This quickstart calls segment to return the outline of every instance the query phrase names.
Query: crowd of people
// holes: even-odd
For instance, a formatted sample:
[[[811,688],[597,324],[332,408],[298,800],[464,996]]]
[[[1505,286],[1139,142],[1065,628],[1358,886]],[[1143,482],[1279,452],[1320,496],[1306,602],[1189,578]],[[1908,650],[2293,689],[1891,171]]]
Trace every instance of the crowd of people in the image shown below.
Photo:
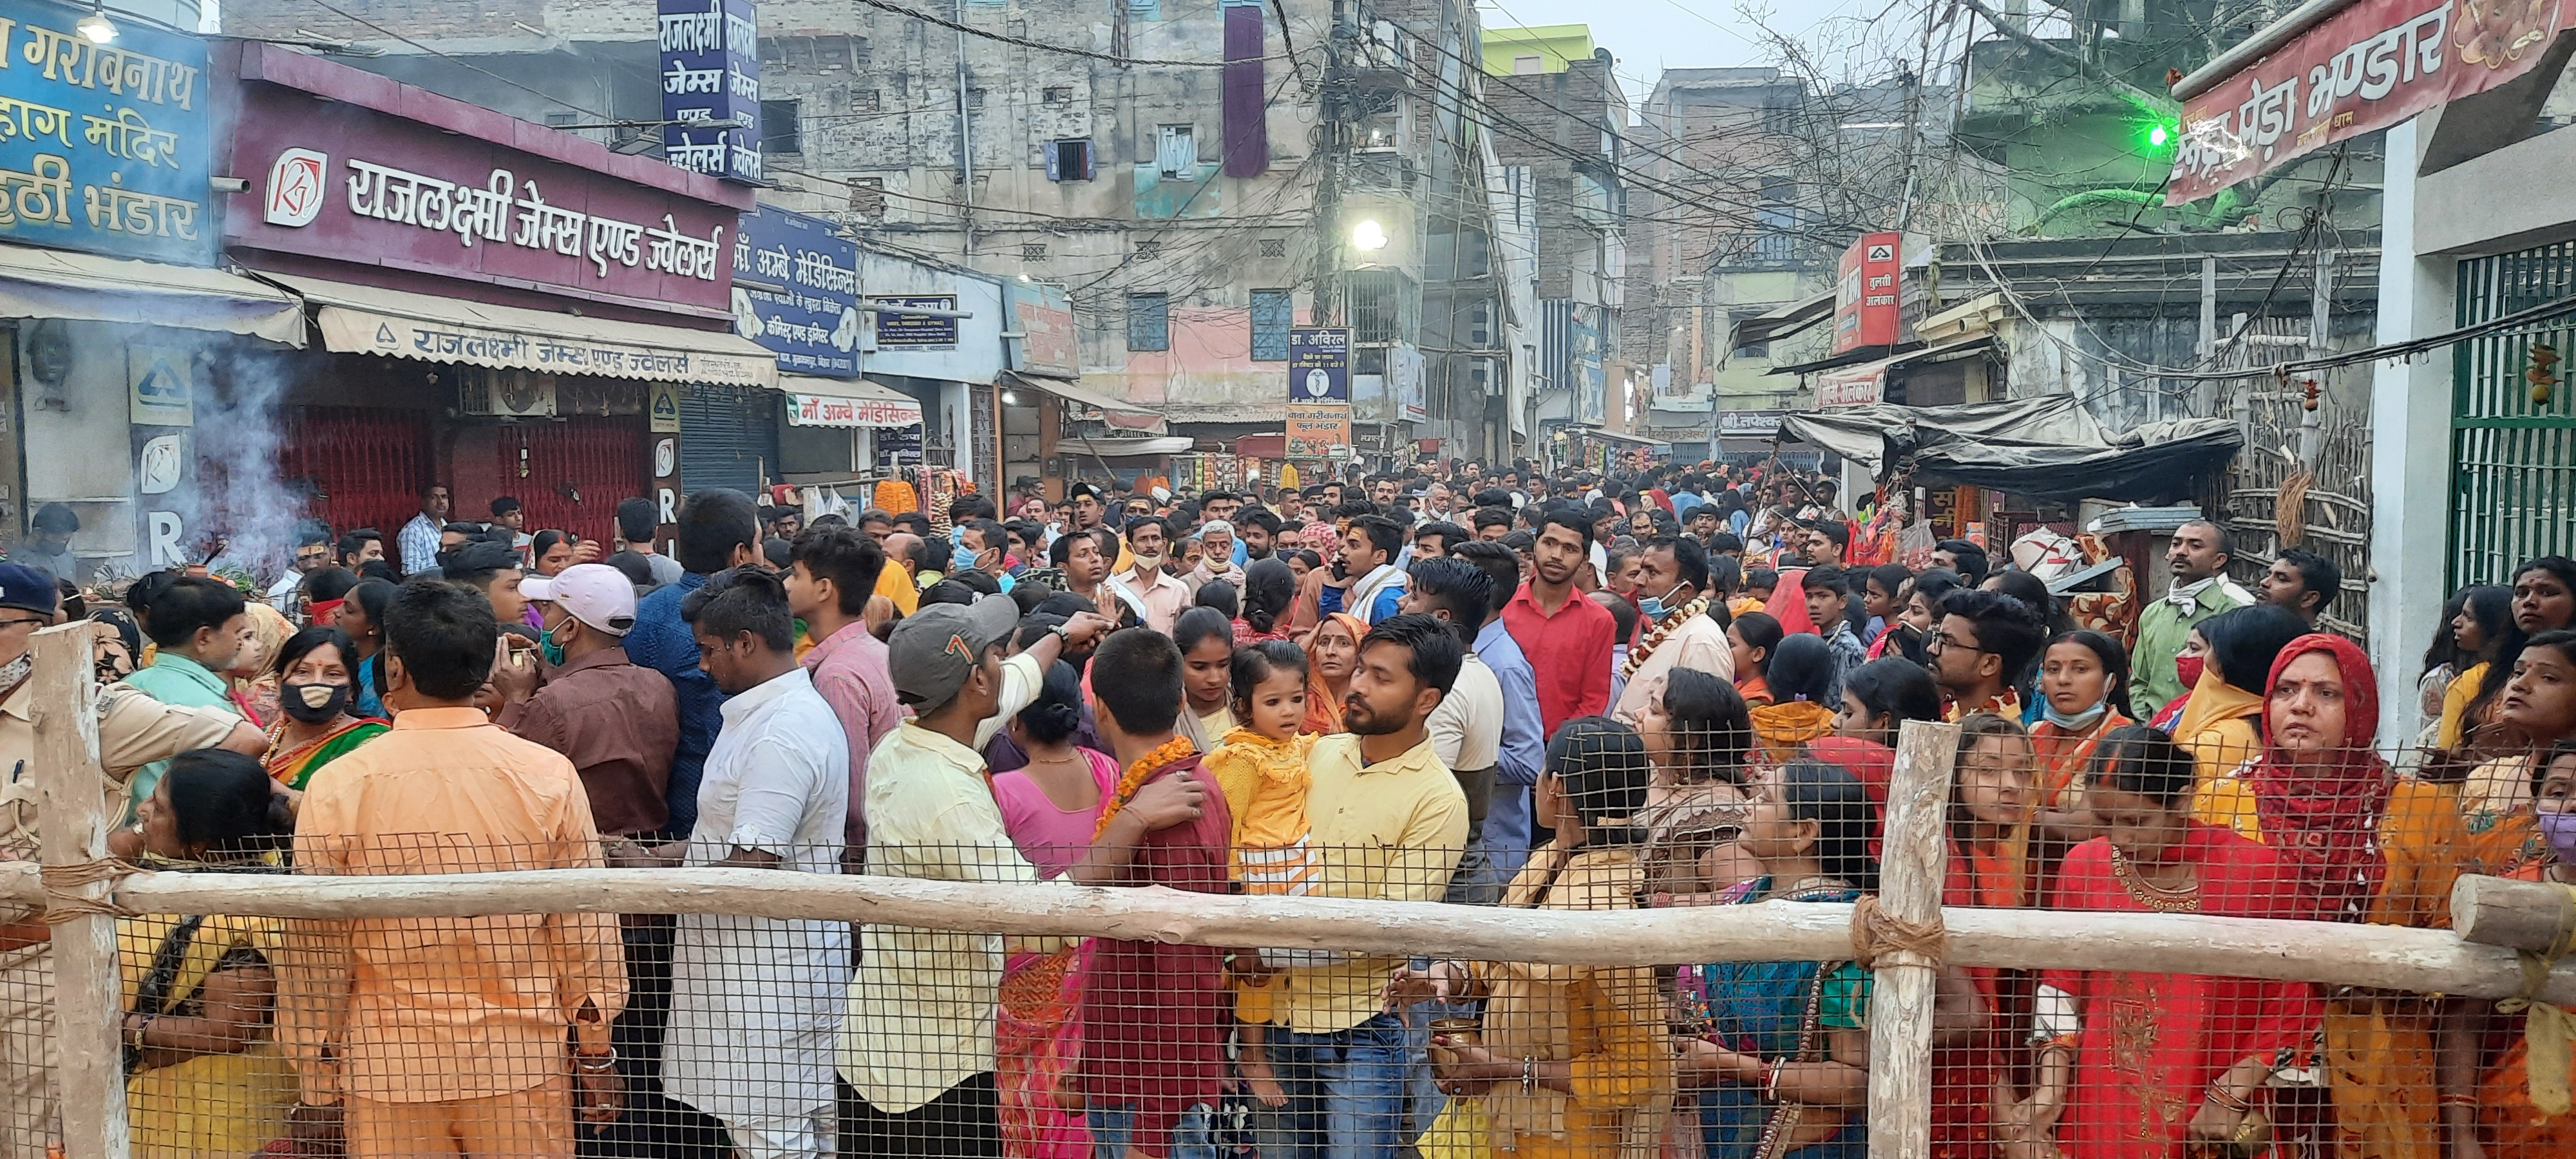
[[[397,534],[301,527],[290,573],[258,593],[185,571],[146,575],[112,597],[31,562],[0,563],[0,760],[31,760],[29,635],[70,617],[100,620],[97,713],[119,855],[158,868],[343,875],[666,866],[1586,911],[1859,900],[1877,890],[1880,824],[1904,721],[1958,721],[1944,904],[2439,926],[2460,873],[2576,884],[2576,562],[2547,556],[2452,597],[2416,696],[2385,707],[2363,650],[2323,622],[2343,586],[2331,560],[2293,549],[2244,587],[2224,528],[2194,521],[2172,535],[2163,592],[2122,622],[2078,625],[2069,599],[1964,539],[1906,559],[1902,497],[1843,511],[1830,480],[1792,470],[1653,463],[1607,475],[1456,468],[1192,495],[1066,482],[1062,497],[961,495],[944,511],[814,516],[720,489],[687,498],[669,556],[654,550],[651,505],[629,500],[614,545],[524,525],[514,500],[461,524],[440,487]],[[1866,1151],[1871,971],[1852,961],[1577,967],[1106,937],[1070,940],[977,934],[969,911],[950,929],[806,918],[577,914],[288,922],[214,915],[124,919],[126,1068],[136,1154],[944,1156],[1356,1159],[1572,1156],[1855,1159]],[[2525,1046],[2523,1006],[2172,973],[1942,968],[1936,1001],[1932,1153],[1945,1159],[2276,1154],[2455,1159],[2576,1154],[2559,1045]],[[44,1157],[57,1132],[48,927],[22,912],[0,927],[0,1157]],[[0,794],[0,858],[33,857],[36,791],[17,775]],[[2373,747],[2385,710],[2425,739],[2391,761]]]

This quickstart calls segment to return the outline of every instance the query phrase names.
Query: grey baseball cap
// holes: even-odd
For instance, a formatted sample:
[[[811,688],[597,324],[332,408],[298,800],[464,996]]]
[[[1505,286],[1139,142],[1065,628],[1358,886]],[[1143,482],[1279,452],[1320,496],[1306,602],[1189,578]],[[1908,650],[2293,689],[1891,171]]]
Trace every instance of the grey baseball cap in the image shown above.
[[[927,604],[897,624],[889,641],[888,668],[899,699],[922,715],[944,706],[976,670],[989,648],[1008,639],[1017,627],[1020,616],[1017,603],[1007,596],[987,595],[972,604]]]

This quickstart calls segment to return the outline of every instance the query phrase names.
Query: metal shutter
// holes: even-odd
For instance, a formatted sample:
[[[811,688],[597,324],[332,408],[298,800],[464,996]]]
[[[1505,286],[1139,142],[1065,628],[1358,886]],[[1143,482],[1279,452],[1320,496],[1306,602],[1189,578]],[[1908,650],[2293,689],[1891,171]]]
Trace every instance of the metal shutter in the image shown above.
[[[780,394],[765,389],[693,385],[681,403],[680,461],[684,488],[692,492],[717,487],[733,488],[756,495],[764,477],[775,479],[779,473]]]

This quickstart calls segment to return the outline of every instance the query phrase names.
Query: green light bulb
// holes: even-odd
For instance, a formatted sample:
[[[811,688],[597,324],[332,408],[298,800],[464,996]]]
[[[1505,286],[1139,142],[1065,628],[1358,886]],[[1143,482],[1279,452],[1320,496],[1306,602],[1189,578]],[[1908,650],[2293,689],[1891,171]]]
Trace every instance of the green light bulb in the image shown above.
[[[2148,141],[2151,146],[2160,148],[2167,144],[2170,134],[2166,126],[2156,125],[2149,130]]]

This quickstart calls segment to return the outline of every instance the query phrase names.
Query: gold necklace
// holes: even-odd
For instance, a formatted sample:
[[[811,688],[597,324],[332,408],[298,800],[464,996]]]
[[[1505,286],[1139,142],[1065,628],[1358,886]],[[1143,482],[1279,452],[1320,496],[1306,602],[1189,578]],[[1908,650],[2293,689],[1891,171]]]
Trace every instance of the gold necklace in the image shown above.
[[[2153,911],[2173,913],[2198,912],[2200,905],[2200,884],[2196,877],[2190,885],[2177,888],[2159,886],[2146,880],[2116,845],[2111,845],[2110,852],[2115,875],[2134,900]]]

